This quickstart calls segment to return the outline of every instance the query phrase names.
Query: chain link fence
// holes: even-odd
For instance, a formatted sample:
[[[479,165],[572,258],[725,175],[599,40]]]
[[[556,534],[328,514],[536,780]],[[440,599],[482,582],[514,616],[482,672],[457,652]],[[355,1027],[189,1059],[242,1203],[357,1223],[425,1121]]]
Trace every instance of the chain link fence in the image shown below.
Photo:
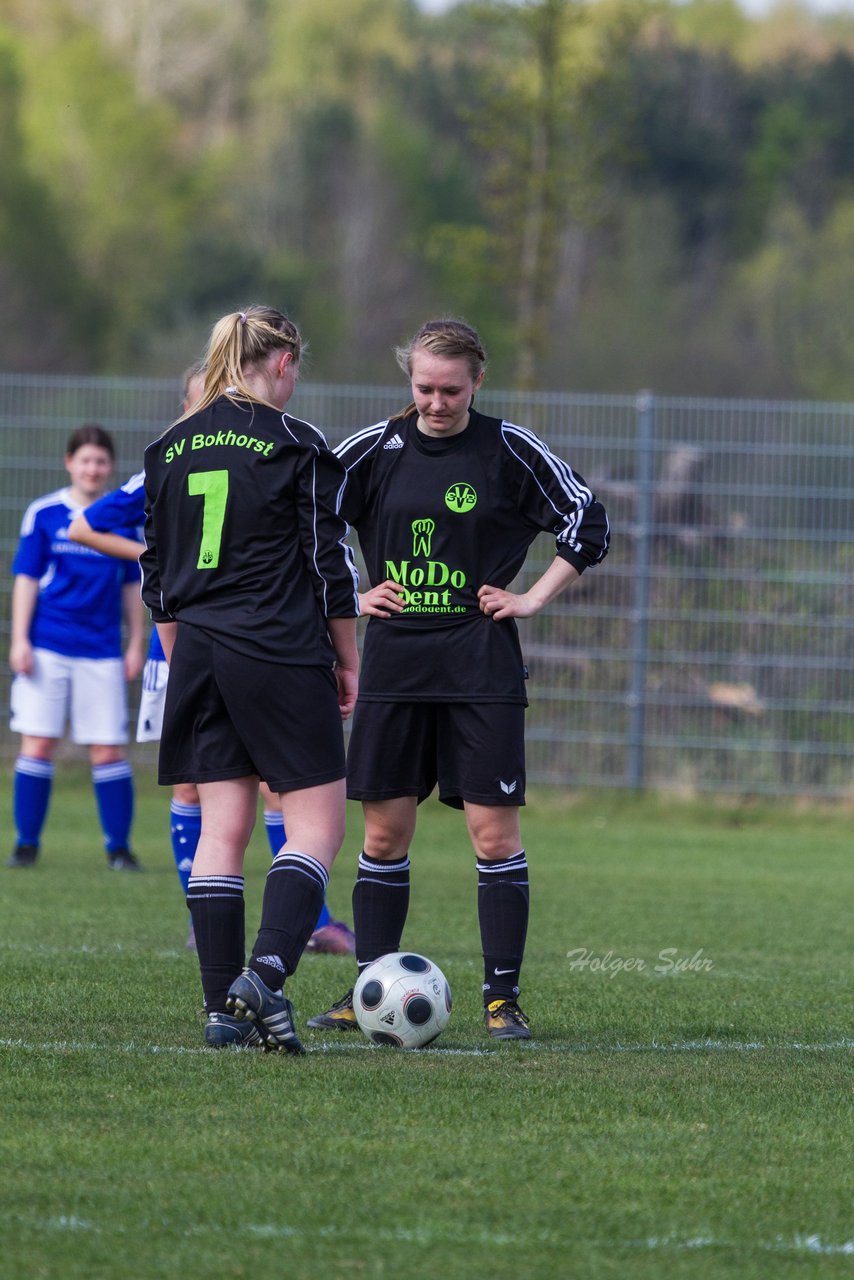
[[[582,475],[608,508],[613,547],[606,561],[538,616],[519,624],[529,669],[528,762],[530,781],[568,787],[610,787],[841,798],[854,794],[854,538],[854,405],[538,393],[483,392],[478,407],[534,429]],[[8,651],[11,566],[22,513],[32,498],[66,483],[62,457],[69,432],[85,421],[96,421],[115,434],[118,483],[140,467],[143,449],[179,412],[180,388],[172,380],[0,376],[0,440],[4,465],[0,487],[0,638]],[[325,430],[330,443],[404,405],[406,388],[303,384],[288,409]],[[545,536],[536,542],[519,585],[522,589],[550,563],[554,544]],[[8,674],[2,690],[1,752],[11,760],[18,746],[8,729]],[[135,759],[154,762],[153,748],[134,747]]]

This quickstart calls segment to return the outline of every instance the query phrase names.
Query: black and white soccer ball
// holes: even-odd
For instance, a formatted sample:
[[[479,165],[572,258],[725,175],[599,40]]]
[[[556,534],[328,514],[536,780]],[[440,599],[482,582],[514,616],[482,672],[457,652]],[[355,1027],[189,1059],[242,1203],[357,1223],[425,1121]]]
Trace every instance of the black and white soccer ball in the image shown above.
[[[435,963],[424,956],[409,952],[389,953],[367,966],[360,974],[353,991],[353,1007],[358,1024],[366,1036],[374,1043],[408,1049],[420,1048],[434,1040],[449,1022],[452,1004],[451,990],[445,976]]]

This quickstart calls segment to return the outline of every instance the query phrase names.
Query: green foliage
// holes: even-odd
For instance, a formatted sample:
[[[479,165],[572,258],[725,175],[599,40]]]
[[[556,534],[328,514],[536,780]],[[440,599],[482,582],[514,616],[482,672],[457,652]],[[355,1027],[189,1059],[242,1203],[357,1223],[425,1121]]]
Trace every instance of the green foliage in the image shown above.
[[[217,314],[252,296],[290,307],[313,341],[317,375],[384,382],[390,347],[429,313],[453,310],[483,329],[493,350],[492,376],[526,385],[720,394],[854,395],[850,362],[837,336],[848,320],[842,292],[853,253],[843,234],[854,177],[854,22],[789,4],[752,18],[733,0],[463,0],[442,16],[422,12],[412,0],[232,0],[6,0],[0,60],[3,172],[0,184],[0,275],[6,315],[41,317],[18,323],[3,360],[13,368],[69,367],[173,374],[174,352],[194,353]],[[795,238],[812,265],[809,285],[772,283],[780,239]],[[757,308],[745,291],[754,275],[775,298],[785,294],[785,323]],[[654,209],[661,212],[647,271],[640,271],[638,237]],[[830,334],[794,358],[788,328]]]
[[[165,108],[141,105],[126,74],[110,65],[94,32],[77,26],[62,42],[39,50],[38,67],[30,66],[27,105],[27,129],[33,162],[60,207],[73,242],[79,268],[98,289],[111,322],[102,339],[101,358],[106,368],[127,362],[134,345],[149,328],[156,327],[158,312],[172,308],[167,284],[182,244],[188,210],[187,182],[171,146],[174,121]]]
[[[827,222],[814,229],[802,213],[790,203],[779,209],[769,228],[770,234],[762,249],[744,269],[743,282],[755,311],[755,322],[769,346],[788,360],[797,384],[816,399],[843,399],[851,396],[853,383],[850,371],[850,338],[854,321],[854,259],[849,252],[854,232],[854,197],[838,202]]]
[[[3,281],[3,308],[6,356],[11,361],[28,362],[30,344],[42,344],[47,335],[57,343],[66,342],[78,360],[86,340],[97,340],[99,329],[92,296],[76,267],[58,206],[45,182],[32,171],[21,127],[22,78],[19,67],[19,46],[12,36],[0,27],[0,247],[0,277]]]
[[[750,19],[737,0],[689,0],[691,2],[670,7],[673,29],[682,40],[710,52],[731,54],[739,49],[751,27]]]

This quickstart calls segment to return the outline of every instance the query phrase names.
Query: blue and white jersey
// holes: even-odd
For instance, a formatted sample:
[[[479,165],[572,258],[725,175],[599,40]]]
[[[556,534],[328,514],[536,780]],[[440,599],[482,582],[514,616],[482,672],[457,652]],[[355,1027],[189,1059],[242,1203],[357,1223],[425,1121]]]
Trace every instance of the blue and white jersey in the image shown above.
[[[135,536],[137,541],[143,542],[142,530],[145,518],[144,507],[144,471],[134,475],[119,488],[104,495],[91,505],[85,509],[86,521],[94,531],[105,533],[121,533],[125,536]],[[124,532],[129,528],[135,530],[135,534],[128,535]]]
[[[144,488],[145,472],[139,472],[126,481],[121,487],[104,495],[85,510],[85,517],[92,530],[101,533],[117,533],[135,538],[138,542],[143,543],[144,507]],[[156,628],[153,628],[149,645],[148,660],[165,661],[165,656]],[[132,527],[132,534],[126,531]]]
[[[30,632],[31,644],[69,657],[112,658],[121,657],[122,594],[125,584],[138,581],[139,566],[103,555],[70,540],[67,535],[69,525],[83,509],[71,500],[70,489],[66,487],[35,500],[27,509],[23,518],[19,544],[12,566],[12,573],[39,580],[39,593]],[[132,526],[120,530],[127,537],[137,536]]]

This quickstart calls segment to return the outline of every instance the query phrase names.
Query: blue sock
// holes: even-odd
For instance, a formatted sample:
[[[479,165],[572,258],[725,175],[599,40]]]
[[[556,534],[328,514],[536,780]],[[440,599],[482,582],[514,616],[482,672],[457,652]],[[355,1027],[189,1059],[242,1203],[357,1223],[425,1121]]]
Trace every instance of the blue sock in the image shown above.
[[[179,803],[173,799],[170,808],[170,828],[172,849],[176,867],[184,895],[186,897],[193,863],[201,832],[201,808],[199,804],[192,805]]]
[[[39,845],[49,805],[54,774],[53,762],[20,755],[16,761],[14,774],[13,803],[14,820],[18,844]]]
[[[285,834],[283,817],[280,811],[273,811],[264,809],[264,821],[273,859],[285,843]],[[332,919],[324,899],[319,916],[315,925],[315,929],[319,929],[329,923]]]
[[[92,777],[99,816],[104,835],[105,850],[109,853],[129,848],[130,830],[133,818],[134,800],[133,775],[130,763],[126,759],[112,763],[92,767]]]
[[[284,820],[281,811],[273,811],[264,809],[264,823],[273,859],[277,854],[285,842]]]

